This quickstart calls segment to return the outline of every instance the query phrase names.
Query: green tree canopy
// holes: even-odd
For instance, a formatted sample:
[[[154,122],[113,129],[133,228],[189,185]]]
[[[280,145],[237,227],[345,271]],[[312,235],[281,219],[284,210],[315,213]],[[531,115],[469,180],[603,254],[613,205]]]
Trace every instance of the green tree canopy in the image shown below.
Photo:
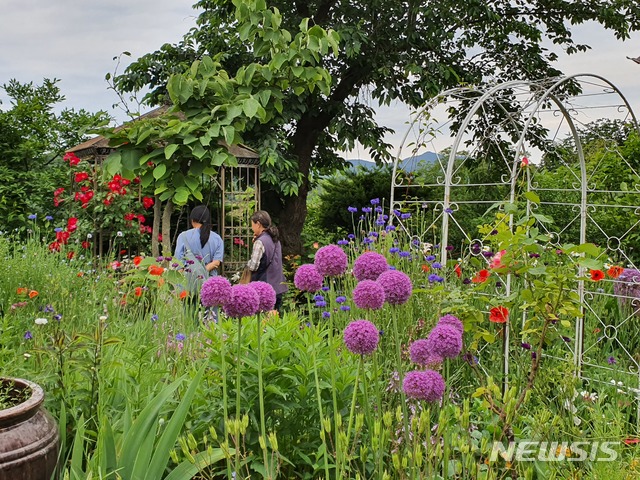
[[[346,3],[333,0],[272,0],[267,7],[265,0],[202,0],[195,5],[202,10],[195,26],[177,45],[165,45],[135,61],[114,81],[118,89],[128,92],[150,87],[147,101],[156,105],[165,98],[170,75],[188,70],[192,62],[208,55],[220,62],[222,70],[232,78],[249,65],[266,65],[288,52],[265,48],[265,43],[286,39],[286,32],[297,32],[300,25],[337,32],[340,39],[337,55],[322,55],[314,61],[331,75],[330,90],[310,88],[306,90],[284,89],[279,113],[245,131],[244,140],[261,151],[263,163],[267,166],[265,179],[273,183],[273,192],[282,197],[281,210],[272,214],[288,221],[281,222],[285,251],[300,251],[300,234],[306,214],[306,200],[312,171],[339,167],[343,162],[337,152],[361,143],[375,160],[390,159],[389,146],[382,141],[387,129],[375,123],[371,100],[384,104],[397,100],[417,108],[438,92],[464,83],[475,84],[491,79],[497,81],[555,76],[561,73],[552,65],[557,55],[542,46],[543,39],[548,39],[569,53],[586,50],[588,46],[574,43],[569,26],[596,20],[621,39],[640,28],[640,4],[626,0],[611,0],[606,2],[524,1],[497,0],[461,2],[448,0],[433,2],[385,0],[354,0]],[[277,168],[282,162],[293,164],[297,173],[298,189],[281,190]],[[264,32],[247,35],[249,24],[273,27],[273,23],[260,23],[267,19],[278,22],[277,28],[265,28]],[[306,39],[310,56],[318,46],[316,36]],[[304,56],[304,48],[293,51]],[[195,107],[207,111],[205,103]]]

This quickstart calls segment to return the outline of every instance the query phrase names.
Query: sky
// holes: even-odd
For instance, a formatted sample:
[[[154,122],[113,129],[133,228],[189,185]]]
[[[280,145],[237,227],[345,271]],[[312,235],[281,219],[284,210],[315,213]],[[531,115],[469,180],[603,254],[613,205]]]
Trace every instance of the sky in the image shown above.
[[[112,0],[105,2],[87,0],[3,0],[0,23],[0,86],[13,78],[21,82],[42,83],[43,78],[60,79],[58,85],[67,100],[59,106],[91,111],[104,110],[121,122],[127,116],[120,110],[111,107],[120,100],[109,88],[104,76],[115,72],[117,62],[113,59],[125,51],[131,52],[131,59],[124,57],[116,73],[121,73],[130,60],[158,49],[163,43],[176,43],[195,23],[197,13],[192,7],[194,0]],[[640,115],[640,66],[625,57],[640,57],[640,33],[633,34],[631,40],[624,42],[617,41],[612,33],[594,23],[573,28],[575,41],[590,44],[593,48],[586,53],[580,53],[569,56],[562,54],[557,66],[566,74],[591,73],[603,76],[620,89],[638,115]],[[397,130],[385,139],[397,149],[402,142],[411,112],[401,104],[395,104],[387,107],[376,107],[378,123]],[[365,149],[356,149],[345,154],[347,158],[369,158]],[[0,91],[1,109],[9,108],[4,92]]]

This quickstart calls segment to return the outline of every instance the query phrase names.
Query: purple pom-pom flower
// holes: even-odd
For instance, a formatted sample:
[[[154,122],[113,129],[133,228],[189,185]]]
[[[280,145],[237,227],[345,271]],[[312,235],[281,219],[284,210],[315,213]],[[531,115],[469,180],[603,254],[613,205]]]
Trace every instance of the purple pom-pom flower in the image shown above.
[[[344,341],[347,347],[352,353],[363,355],[372,353],[377,347],[379,340],[379,332],[377,328],[372,322],[365,320],[357,320],[350,323],[344,330]]]
[[[203,306],[208,307],[223,305],[229,300],[231,293],[231,284],[225,277],[219,276],[214,276],[207,279],[203,284],[201,288],[200,295],[201,302]]]
[[[300,291],[316,292],[322,289],[323,277],[317,270],[314,264],[304,264],[297,269],[294,278],[294,284]]]
[[[255,289],[247,284],[239,284],[231,287],[231,294],[227,302],[223,306],[223,310],[229,317],[236,318],[240,318],[253,315],[258,312],[260,304],[260,299]]]
[[[380,275],[377,280],[377,281],[383,288],[385,295],[385,300],[392,305],[398,305],[406,303],[412,294],[412,283],[409,277],[405,273],[395,270],[388,270]]]
[[[362,254],[355,260],[353,268],[353,273],[358,281],[367,280],[376,280],[380,274],[388,270],[388,264],[386,258],[382,255],[376,252],[369,251]]]
[[[263,312],[268,312],[274,309],[276,301],[276,293],[273,287],[268,283],[261,281],[255,281],[248,284],[250,286],[255,290],[258,295],[259,299],[259,306],[258,311]]]
[[[441,399],[445,390],[445,384],[444,380],[440,374],[432,370],[426,370],[424,371],[412,371],[407,373],[403,381],[403,388],[404,392],[407,397],[430,402],[435,402]]]
[[[458,356],[462,349],[462,335],[454,326],[443,324],[445,325],[436,325],[427,337],[428,346],[429,350],[434,354],[443,358],[454,358]]]
[[[413,363],[425,366],[434,366],[442,363],[443,358],[431,352],[429,342],[425,339],[420,339],[413,342],[410,347],[410,358]]]
[[[462,334],[464,333],[464,327],[462,323],[458,318],[451,314],[447,314],[440,318],[437,325],[448,325],[453,327],[457,330]]]
[[[385,299],[385,293],[381,285],[375,281],[371,280],[363,280],[357,284],[353,291],[353,300],[356,306],[362,309],[369,309],[376,310],[383,307]]]
[[[347,270],[348,259],[346,254],[338,245],[328,245],[319,249],[316,253],[314,263],[317,270],[322,276],[338,276],[343,274]]]

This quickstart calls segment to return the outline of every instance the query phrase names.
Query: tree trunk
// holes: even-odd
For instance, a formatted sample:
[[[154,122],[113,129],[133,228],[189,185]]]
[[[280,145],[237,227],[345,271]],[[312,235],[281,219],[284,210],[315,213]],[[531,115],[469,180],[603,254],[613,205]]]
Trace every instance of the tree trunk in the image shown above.
[[[172,256],[171,243],[171,219],[174,208],[174,205],[172,199],[168,199],[165,205],[162,216],[162,255],[167,256]]]
[[[152,256],[157,257],[160,255],[159,240],[161,220],[161,208],[162,210],[161,202],[159,198],[159,195],[155,195],[154,212],[152,231]]]

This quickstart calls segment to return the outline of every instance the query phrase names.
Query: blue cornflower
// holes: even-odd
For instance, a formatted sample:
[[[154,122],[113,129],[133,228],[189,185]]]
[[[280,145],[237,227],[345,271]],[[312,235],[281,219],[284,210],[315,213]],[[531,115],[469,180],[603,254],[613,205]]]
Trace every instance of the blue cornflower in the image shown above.
[[[401,219],[407,219],[411,217],[411,214],[409,213],[403,213],[400,215]]]
[[[355,234],[351,233],[346,236],[350,239],[355,239]]]
[[[375,209],[374,209],[376,213],[382,213],[383,211],[382,207],[378,206],[376,206]]]
[[[152,322],[156,322],[159,318],[160,317],[156,314],[152,314],[151,316],[151,320]]]
[[[46,313],[53,313],[55,311],[52,305],[48,304],[44,307],[43,311]]]
[[[60,232],[64,229],[60,227],[56,227],[54,230],[57,234],[57,232]]]
[[[336,298],[336,302],[340,304],[346,302],[346,297],[344,296],[339,296],[337,297]]]
[[[344,311],[348,311],[350,310],[350,306],[346,305],[342,305],[341,307],[340,305],[340,310]]]
[[[449,208],[447,208],[443,211],[448,214],[452,214],[453,213],[453,209]]]
[[[337,242],[338,245],[348,245],[349,243],[349,241],[345,239],[342,239]]]
[[[28,214],[28,219],[31,220],[36,220],[37,216],[37,214],[30,214],[29,216]]]
[[[377,224],[375,225],[381,226],[385,224],[385,220],[383,218],[379,217],[378,218],[375,223]]]
[[[24,337],[25,340],[29,340],[33,338],[32,334],[29,330],[25,332]]]
[[[414,238],[413,240],[412,238],[411,244],[415,246],[419,246],[421,242],[420,243],[420,239],[416,238]]]
[[[399,254],[399,256],[405,258],[410,257],[410,252],[405,251],[401,251]]]
[[[397,228],[393,225],[386,225],[388,226],[384,229],[387,231],[393,231]]]
[[[313,299],[315,301],[323,301],[324,299],[325,298],[321,295],[315,295]]]
[[[44,220],[47,221],[53,221],[53,216],[49,215],[47,215]]]
[[[435,260],[435,256],[433,255],[429,255],[425,257],[425,260],[428,262],[433,262]]]
[[[400,210],[394,209],[393,211],[394,215],[399,216],[401,216],[402,212]]]
[[[374,236],[372,237],[378,238],[379,236],[378,232],[372,231],[374,232],[369,232],[369,235]]]
[[[330,318],[331,314],[329,313],[331,312],[325,311],[322,312],[322,317],[325,318]]]
[[[351,213],[355,213],[359,210],[356,207],[350,206],[349,205],[348,210]]]
[[[373,205],[378,205],[380,203],[380,199],[378,198],[374,198],[370,200],[370,203]]]
[[[53,314],[53,319],[59,322],[61,321],[62,317],[62,315],[60,314],[55,314],[54,316]]]
[[[435,269],[439,269],[443,267],[442,266],[439,262],[433,262],[431,266],[431,267]]]
[[[389,249],[389,253],[393,254],[396,253],[397,253],[401,250],[397,247],[392,247]]]
[[[315,306],[318,307],[326,307],[326,302],[323,300],[319,300],[315,302]]]
[[[440,276],[436,274],[430,274],[428,277],[428,281],[432,283],[435,282],[439,283],[444,281],[443,277]]]
[[[330,290],[330,287],[326,286],[322,286],[321,289],[322,291],[326,291],[325,292]]]
[[[184,334],[180,333],[177,333],[175,337],[177,341],[181,341],[185,340],[186,336]]]
[[[607,360],[608,364],[613,365],[617,363],[615,358],[613,356],[609,356]]]
[[[369,244],[373,243],[374,240],[370,239],[372,238],[367,237],[363,239],[363,243],[365,244]]]
[[[363,213],[370,213],[372,212],[372,208],[370,207],[362,207],[362,209],[361,209]]]

